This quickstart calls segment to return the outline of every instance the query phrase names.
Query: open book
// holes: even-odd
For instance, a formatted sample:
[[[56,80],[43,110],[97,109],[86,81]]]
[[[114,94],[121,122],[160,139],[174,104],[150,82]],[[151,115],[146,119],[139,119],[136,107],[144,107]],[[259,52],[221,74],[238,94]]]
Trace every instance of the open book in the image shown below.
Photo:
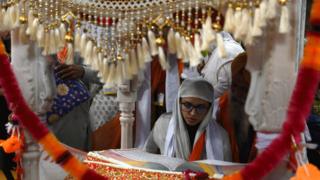
[[[227,175],[239,170],[245,166],[245,164],[236,163],[228,162],[213,160],[205,160],[189,162],[182,159],[169,157],[161,155],[148,153],[138,149],[128,149],[126,150],[110,150],[90,152],[88,154],[87,161],[96,161],[100,162],[111,163],[122,166],[128,168],[141,168],[157,170],[168,171],[174,171],[181,172],[185,170],[190,169],[194,171],[205,172],[211,176],[222,175]]]

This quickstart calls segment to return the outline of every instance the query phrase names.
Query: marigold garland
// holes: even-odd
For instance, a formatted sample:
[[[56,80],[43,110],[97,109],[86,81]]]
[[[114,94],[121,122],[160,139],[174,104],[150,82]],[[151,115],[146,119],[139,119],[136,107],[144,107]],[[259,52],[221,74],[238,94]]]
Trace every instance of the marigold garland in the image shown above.
[[[33,138],[37,140],[54,160],[62,166],[65,170],[78,179],[93,179],[97,180],[102,179],[108,179],[100,175],[99,175],[76,159],[56,138],[48,129],[45,125],[41,123],[40,119],[31,110],[28,106],[23,97],[9,62],[8,57],[4,50],[2,41],[0,41],[0,85],[3,89],[5,97],[11,106],[11,109],[15,114],[21,122],[24,127],[30,132]]]

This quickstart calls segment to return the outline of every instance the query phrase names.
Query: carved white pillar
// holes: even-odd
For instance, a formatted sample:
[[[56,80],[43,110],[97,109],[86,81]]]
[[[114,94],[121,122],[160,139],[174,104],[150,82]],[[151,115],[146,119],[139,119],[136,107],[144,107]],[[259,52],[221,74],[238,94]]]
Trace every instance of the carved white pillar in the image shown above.
[[[40,159],[39,145],[34,141],[33,140],[29,133],[25,131],[24,134],[25,132],[25,152],[22,157],[23,159],[24,178],[26,180],[36,180],[40,179],[39,176],[39,157]]]
[[[127,81],[122,84],[118,87],[117,96],[117,100],[119,103],[119,110],[121,111],[120,115],[121,131],[121,149],[133,148],[133,123],[135,119],[134,116],[133,112],[135,108],[135,102],[137,98],[137,83],[136,79],[131,81]]]
[[[51,103],[54,95],[54,90],[52,78],[52,74],[49,61],[45,57],[41,56],[41,51],[34,43],[24,44],[19,41],[18,30],[14,30],[11,34],[12,49],[11,56],[11,63],[23,95],[30,108],[40,117],[44,115]],[[24,153],[22,157],[23,158],[24,180],[39,180],[39,163],[40,151],[38,143],[25,131],[25,142],[26,144]]]
[[[120,116],[121,130],[121,149],[132,148],[133,146],[133,128],[134,116],[133,112],[135,108],[135,103],[129,102],[120,102],[119,104],[119,108],[121,112]]]

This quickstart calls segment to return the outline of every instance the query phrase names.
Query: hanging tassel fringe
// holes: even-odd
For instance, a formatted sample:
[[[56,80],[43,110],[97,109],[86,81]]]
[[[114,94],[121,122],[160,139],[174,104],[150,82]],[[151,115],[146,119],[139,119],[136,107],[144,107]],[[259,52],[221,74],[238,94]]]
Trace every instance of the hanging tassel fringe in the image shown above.
[[[145,63],[153,61],[152,60],[152,59],[149,46],[146,39],[145,38],[144,36],[142,39],[142,48],[144,57]]]
[[[152,30],[148,30],[148,36],[149,46],[151,51],[151,55],[154,56],[158,55],[158,50],[157,48],[155,35],[153,31]]]
[[[161,46],[158,48],[159,56],[159,61],[161,66],[163,70],[165,70],[169,69],[170,66],[169,65],[166,61],[166,59],[164,51],[162,47]]]
[[[261,4],[260,5],[260,20],[259,27],[265,27],[267,23],[266,22],[267,5],[267,4],[266,0],[262,0]]]
[[[279,33],[287,33],[289,32],[291,28],[290,25],[289,14],[289,10],[287,6],[288,5],[282,5],[281,10],[280,24],[279,27]]]
[[[252,27],[252,31],[251,33],[253,37],[257,37],[262,35],[262,31],[260,25],[260,21],[261,17],[260,19],[261,14],[260,11],[260,7],[256,7],[255,10],[254,14],[254,18]]]
[[[204,51],[208,50],[210,46],[216,39],[216,34],[214,30],[212,28],[212,20],[210,16],[208,16],[206,20],[205,24],[203,24],[202,29],[202,35],[201,33],[202,41],[201,50]]]
[[[130,61],[130,66],[131,70],[130,71],[132,75],[136,75],[138,74],[138,70],[137,57],[135,49],[132,49],[130,52],[130,57],[129,55],[130,59],[129,57]]]
[[[177,56],[178,59],[182,59],[183,54],[181,46],[181,37],[179,33],[177,31],[175,34],[175,44],[176,48]]]
[[[221,58],[225,58],[226,56],[226,51],[224,45],[223,37],[222,37],[221,33],[217,33],[217,46],[219,54],[219,55]]]
[[[225,31],[232,33],[234,33],[234,21],[233,23],[234,16],[234,12],[233,5],[230,3],[229,2],[225,17],[224,30]]]
[[[268,3],[268,8],[266,14],[267,19],[274,19],[276,17],[277,3],[278,5],[277,0],[269,0]]]
[[[250,13],[248,9],[246,7],[244,10],[243,8],[241,15],[242,13],[240,24],[238,25],[240,25],[236,30],[234,35],[235,39],[239,41],[243,41],[245,38],[248,32],[249,27],[251,23],[250,22]]]
[[[167,38],[168,48],[168,52],[171,54],[176,54],[177,50],[175,42],[175,34],[173,29],[171,28],[169,31]]]
[[[137,46],[137,51],[138,65],[140,70],[146,69],[145,68],[145,61],[144,57],[145,59],[145,54],[143,52],[142,46],[143,45],[139,44]]]

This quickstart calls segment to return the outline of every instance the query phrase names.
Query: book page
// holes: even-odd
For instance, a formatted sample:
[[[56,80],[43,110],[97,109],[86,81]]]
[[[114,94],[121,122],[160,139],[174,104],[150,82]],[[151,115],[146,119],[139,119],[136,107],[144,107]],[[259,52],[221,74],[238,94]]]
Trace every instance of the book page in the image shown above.
[[[130,160],[138,161],[143,162],[152,166],[153,166],[152,163],[157,163],[162,165],[168,168],[169,170],[173,171],[177,168],[176,167],[185,162],[186,161],[178,158],[173,158],[161,155],[148,153],[138,149],[129,149],[127,150],[108,150],[111,152],[117,154]],[[103,156],[103,153],[99,153],[102,154]]]
[[[236,163],[227,161],[215,160],[209,159],[205,159],[207,160],[203,160],[193,161],[195,162],[208,164],[212,165],[225,166],[233,166],[238,165],[242,166],[241,165],[245,166],[247,164],[241,163]]]
[[[211,174],[222,175],[228,175],[240,170],[247,165],[243,163],[237,163],[224,161],[216,160],[200,160],[198,161],[194,161],[194,162],[199,164],[199,166],[200,166],[207,169],[208,172],[211,176]]]

